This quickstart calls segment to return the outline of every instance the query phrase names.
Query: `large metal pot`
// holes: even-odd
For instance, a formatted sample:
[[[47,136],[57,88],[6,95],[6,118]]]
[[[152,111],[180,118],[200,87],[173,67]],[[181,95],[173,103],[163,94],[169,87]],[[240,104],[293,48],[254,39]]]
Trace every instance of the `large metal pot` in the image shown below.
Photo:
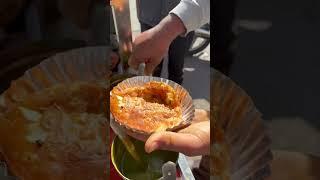
[[[123,179],[128,180],[136,180],[140,179],[149,180],[153,180],[158,179],[162,177],[162,165],[169,161],[176,163],[178,159],[179,153],[167,151],[156,151],[148,155],[144,150],[144,142],[136,140],[132,140],[139,155],[143,160],[144,164],[140,167],[135,160],[131,157],[123,144],[117,135],[112,142],[111,149],[111,160],[113,165],[117,172]],[[150,165],[153,165],[152,168],[147,168],[146,170],[142,167],[150,167]],[[153,173],[146,173],[151,172]]]

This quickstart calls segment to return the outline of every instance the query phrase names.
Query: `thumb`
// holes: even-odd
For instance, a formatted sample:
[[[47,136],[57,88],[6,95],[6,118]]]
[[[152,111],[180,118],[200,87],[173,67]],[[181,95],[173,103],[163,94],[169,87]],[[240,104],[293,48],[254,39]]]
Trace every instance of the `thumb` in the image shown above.
[[[154,59],[150,59],[146,62],[145,67],[145,75],[152,75],[153,72],[156,67],[157,67],[158,63],[159,61],[160,63],[160,60]]]
[[[191,134],[182,133],[166,132],[160,132],[158,133],[152,134],[146,142],[145,145],[145,150],[148,154],[156,150],[165,150],[179,152],[189,156],[201,155],[201,150],[202,144],[199,138]]]
[[[131,55],[128,61],[128,65],[132,68],[136,70],[138,70],[139,66],[139,64],[143,63],[144,61],[140,59],[135,58],[135,56],[133,55]]]

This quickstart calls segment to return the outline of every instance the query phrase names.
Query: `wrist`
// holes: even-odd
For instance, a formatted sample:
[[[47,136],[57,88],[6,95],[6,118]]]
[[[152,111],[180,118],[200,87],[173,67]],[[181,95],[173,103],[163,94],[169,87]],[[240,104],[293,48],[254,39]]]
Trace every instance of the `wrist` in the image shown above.
[[[173,14],[170,14],[164,18],[157,26],[157,27],[159,31],[161,35],[162,33],[162,37],[168,37],[165,39],[167,39],[171,42],[177,37],[180,35],[184,34],[186,31],[186,29],[183,23],[178,16],[177,16]]]

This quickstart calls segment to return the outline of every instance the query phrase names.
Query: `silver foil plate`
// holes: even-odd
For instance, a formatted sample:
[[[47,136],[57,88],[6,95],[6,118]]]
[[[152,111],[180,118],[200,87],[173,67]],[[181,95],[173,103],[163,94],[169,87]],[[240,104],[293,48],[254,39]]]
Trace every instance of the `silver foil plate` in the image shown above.
[[[120,92],[128,88],[140,86],[142,86],[146,83],[152,81],[162,82],[169,85],[174,89],[177,94],[177,97],[181,98],[182,118],[181,122],[177,125],[171,128],[165,129],[168,131],[175,131],[187,126],[190,125],[194,117],[195,109],[192,99],[189,93],[180,85],[170,80],[163,78],[148,76],[136,76],[125,80],[120,83],[115,87],[113,88],[117,88]],[[133,137],[137,139],[145,139],[151,135],[151,133],[147,133],[130,127],[125,124],[121,123],[120,121],[115,118],[117,125],[122,127],[126,132],[128,134]],[[112,92],[110,92],[110,95],[112,95]]]

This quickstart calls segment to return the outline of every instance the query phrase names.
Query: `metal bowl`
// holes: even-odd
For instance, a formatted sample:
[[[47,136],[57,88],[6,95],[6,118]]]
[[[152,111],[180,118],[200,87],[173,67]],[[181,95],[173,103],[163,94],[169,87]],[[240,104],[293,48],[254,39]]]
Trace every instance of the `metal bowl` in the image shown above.
[[[162,166],[169,161],[176,163],[178,159],[179,153],[175,152],[167,151],[157,151],[147,154],[144,149],[144,142],[137,140],[133,140],[133,143],[136,149],[138,154],[141,158],[143,162],[143,167],[149,167],[149,169],[146,169],[139,166],[136,161],[132,158],[117,135],[112,142],[111,149],[111,160],[113,165],[117,172],[123,179],[128,180],[138,180],[142,179],[147,180],[151,180],[158,179],[162,177]],[[154,172],[149,174],[145,172]],[[152,166],[150,169],[150,165]]]

